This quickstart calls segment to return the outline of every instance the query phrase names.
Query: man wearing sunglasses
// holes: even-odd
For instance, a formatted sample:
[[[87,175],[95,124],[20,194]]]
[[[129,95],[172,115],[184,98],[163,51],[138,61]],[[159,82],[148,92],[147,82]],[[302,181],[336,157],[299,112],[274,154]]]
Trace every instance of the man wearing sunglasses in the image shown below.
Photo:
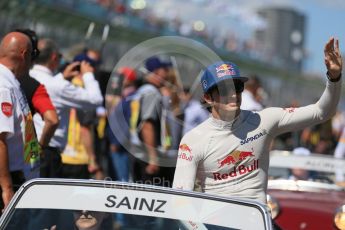
[[[279,134],[298,129],[302,129],[308,126],[323,122],[329,119],[335,114],[340,95],[341,83],[342,59],[340,55],[338,40],[331,38],[325,46],[324,52],[328,78],[325,90],[318,102],[304,107],[287,109],[281,108],[268,108],[258,112],[253,112],[240,109],[242,92],[247,78],[241,76],[238,68],[234,63],[226,62],[215,63],[206,69],[201,79],[202,86],[204,93],[204,99],[211,109],[211,115],[209,119],[186,134],[183,138],[179,147],[178,157],[174,180],[173,187],[188,190],[194,190],[196,181],[201,182],[198,186],[202,192],[254,200],[266,204],[267,174],[269,163],[270,142]]]

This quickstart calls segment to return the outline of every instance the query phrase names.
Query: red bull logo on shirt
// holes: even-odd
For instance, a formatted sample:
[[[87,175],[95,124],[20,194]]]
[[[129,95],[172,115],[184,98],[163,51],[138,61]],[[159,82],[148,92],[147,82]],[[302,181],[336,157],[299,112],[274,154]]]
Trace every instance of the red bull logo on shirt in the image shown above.
[[[213,176],[214,180],[223,180],[225,179],[237,177],[239,175],[243,175],[248,173],[254,170],[258,169],[258,164],[259,160],[254,158],[254,156],[255,158],[255,156],[252,151],[243,151],[235,150],[229,154],[224,158],[222,160],[218,160],[218,168],[221,168],[227,165],[233,165],[233,169],[232,166],[230,171],[226,173],[221,173],[217,172],[213,173]],[[248,165],[239,165],[237,164],[248,158],[253,158],[255,159]]]
[[[179,147],[179,151],[178,158],[189,161],[192,161],[193,157],[192,155],[192,151],[190,147],[186,144],[181,144]]]
[[[191,151],[190,147],[186,144],[182,144],[179,146],[179,150],[182,151],[186,151],[190,153],[191,153]]]
[[[213,178],[215,181],[220,180],[224,180],[232,178],[234,178],[240,175],[244,175],[249,173],[253,171],[258,169],[259,164],[259,160],[257,159],[247,166],[245,165],[234,166],[233,169],[228,172],[224,173],[218,173],[220,172],[213,173]]]
[[[216,68],[217,77],[222,77],[228,75],[236,75],[236,73],[232,65],[227,64],[223,64],[217,67]]]
[[[220,160],[218,160],[218,164],[219,164],[218,168],[221,168],[225,166],[226,165],[231,165],[231,164],[235,165],[239,162],[244,160],[248,157],[254,157],[253,153],[251,152],[249,152],[236,150],[227,155],[224,159]]]

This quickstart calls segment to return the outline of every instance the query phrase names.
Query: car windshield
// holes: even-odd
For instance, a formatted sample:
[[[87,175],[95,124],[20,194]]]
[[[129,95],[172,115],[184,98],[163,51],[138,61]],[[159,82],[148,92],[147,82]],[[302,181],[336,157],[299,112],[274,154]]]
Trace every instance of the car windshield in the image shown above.
[[[80,180],[35,179],[24,185],[11,202],[9,207],[4,213],[0,220],[0,229],[8,229],[12,230],[23,229],[46,229],[50,230],[63,229],[86,229],[91,230],[102,229],[119,229],[114,220],[125,220],[120,229],[252,229],[271,229],[271,224],[269,214],[264,206],[253,201],[245,201],[191,192],[182,191],[159,187],[126,183]]]
[[[126,219],[126,225],[121,227],[121,229],[135,230],[136,229],[165,229],[169,230],[186,229],[200,229],[201,225],[204,229],[227,230],[239,228],[233,228],[197,222],[178,220],[166,218],[150,217],[142,215],[126,214],[106,212],[102,212],[83,210],[41,209],[16,209],[10,221],[6,227],[7,230],[30,229],[57,229],[75,229],[79,230],[94,229],[105,230],[114,229],[118,229],[116,225],[114,225],[114,215],[121,215],[121,218]]]

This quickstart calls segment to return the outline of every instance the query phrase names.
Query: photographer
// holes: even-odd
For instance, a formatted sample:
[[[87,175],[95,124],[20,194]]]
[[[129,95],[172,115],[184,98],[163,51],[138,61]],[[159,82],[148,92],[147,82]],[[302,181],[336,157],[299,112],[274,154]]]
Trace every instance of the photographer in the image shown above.
[[[41,177],[61,177],[61,158],[60,153],[65,147],[67,140],[67,130],[69,119],[68,120],[70,108],[91,109],[95,108],[102,103],[103,99],[98,82],[94,79],[94,69],[90,64],[85,61],[72,63],[67,66],[63,73],[59,73],[55,77],[53,73],[58,69],[61,56],[57,46],[53,40],[47,39],[41,39],[38,43],[38,48],[40,51],[40,55],[37,59],[29,75],[37,80],[46,87],[48,93],[59,115],[60,122],[58,127],[48,146],[44,146],[45,157],[41,163]],[[39,116],[34,116],[35,127],[39,138],[41,134],[44,122]],[[80,73],[84,84],[84,88],[73,85],[68,79],[72,78]],[[80,71],[75,68],[80,65]]]

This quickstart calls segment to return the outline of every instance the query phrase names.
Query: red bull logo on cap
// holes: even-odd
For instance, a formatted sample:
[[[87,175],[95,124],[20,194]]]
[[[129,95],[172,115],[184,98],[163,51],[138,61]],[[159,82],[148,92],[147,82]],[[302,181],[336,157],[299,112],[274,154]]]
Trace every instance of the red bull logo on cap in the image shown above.
[[[235,165],[239,162],[244,160],[248,157],[254,157],[253,152],[249,152],[236,150],[227,155],[224,159],[220,160],[218,160],[218,168],[221,168],[225,166],[226,165],[231,165],[231,164]]]
[[[230,65],[228,64],[223,64],[221,65],[217,67],[216,66],[216,71],[217,73],[222,71],[231,70],[234,68]]]
[[[192,149],[186,144],[181,144],[179,147],[179,151],[178,158],[189,161],[192,161],[193,158],[192,153]]]
[[[229,64],[223,64],[217,67],[216,68],[217,77],[222,77],[228,75],[233,76],[231,75],[236,75],[236,72],[233,66]]]

